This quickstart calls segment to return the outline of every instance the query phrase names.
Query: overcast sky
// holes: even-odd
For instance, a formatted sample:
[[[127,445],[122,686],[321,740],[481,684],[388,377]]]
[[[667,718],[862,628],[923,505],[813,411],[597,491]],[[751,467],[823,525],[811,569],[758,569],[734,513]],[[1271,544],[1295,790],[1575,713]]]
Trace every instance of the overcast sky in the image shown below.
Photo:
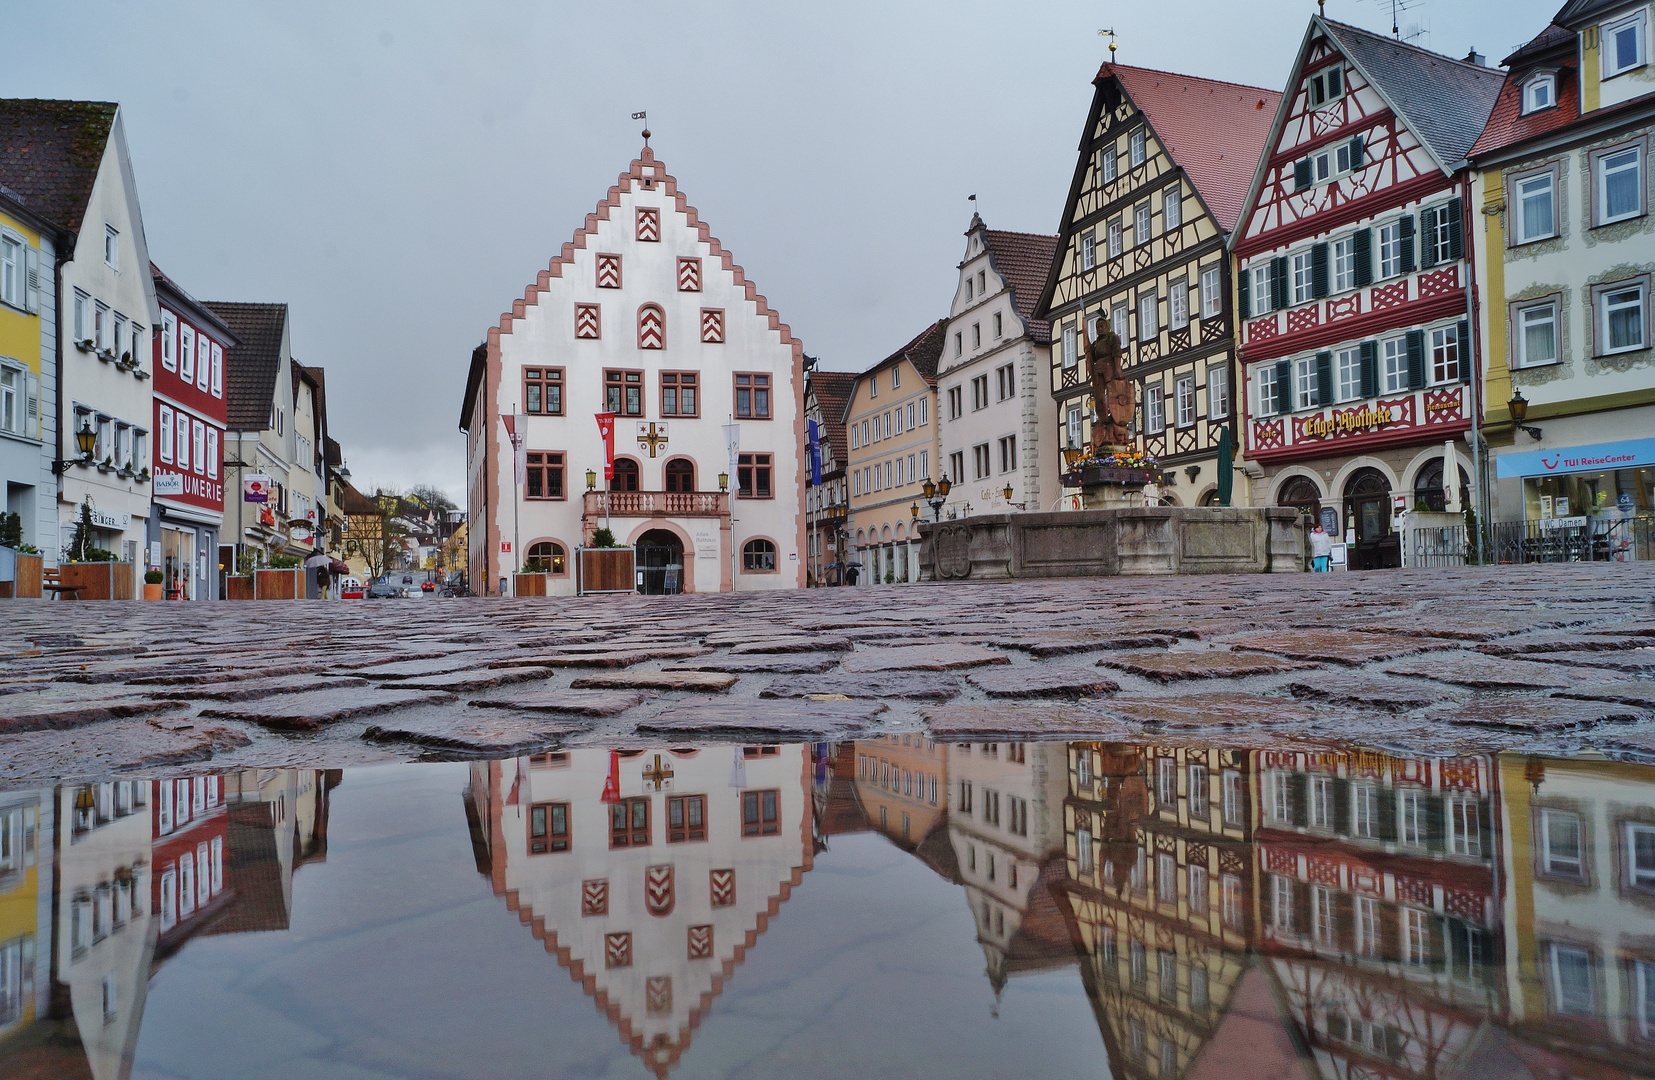
[[[877,361],[948,310],[973,192],[990,227],[1055,233],[1105,43],[1098,28],[1118,31],[1121,62],[1280,89],[1315,4],[1305,0],[1186,0],[1178,5],[1061,0],[794,3],[500,2],[31,2],[8,0],[0,96],[114,100],[122,104],[152,258],[197,298],[289,303],[296,359],[327,369],[330,422],[359,486],[437,483],[459,500],[465,467],[457,419],[470,351],[573,233],[642,146],[631,111],[648,110],[655,150],[714,232],[824,367],[853,370]],[[1544,26],[1562,0],[1407,0],[1403,29],[1424,24],[1429,48],[1462,57],[1472,45],[1495,62]],[[1328,0],[1328,17],[1387,32],[1390,0]]]

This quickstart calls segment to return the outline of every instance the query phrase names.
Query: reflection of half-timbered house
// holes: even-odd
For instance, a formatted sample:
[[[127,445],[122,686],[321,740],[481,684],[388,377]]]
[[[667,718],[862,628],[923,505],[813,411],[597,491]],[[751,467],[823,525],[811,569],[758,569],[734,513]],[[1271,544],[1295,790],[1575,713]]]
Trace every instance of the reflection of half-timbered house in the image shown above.
[[[1069,791],[1065,809],[1068,876],[1061,887],[1083,972],[1117,1076],[1182,1076],[1214,1036],[1246,971],[1253,912],[1250,769],[1247,753],[1222,749],[1074,743],[1069,746]]]
[[[1135,443],[1167,466],[1180,466],[1165,497],[1188,506],[1216,496],[1216,460],[1220,435],[1234,420],[1234,335],[1227,245],[1279,98],[1274,91],[1107,63],[1100,71],[1063,220],[1058,253],[1036,314],[1053,322],[1055,340],[1051,353],[1051,383],[1065,450],[1090,444],[1092,407],[1080,332],[1096,338],[1100,325],[1111,327],[1122,341],[1126,370],[1137,383],[1138,403]]]
[[[1466,1052],[1486,1015],[1501,1015],[1505,981],[1497,933],[1501,912],[1494,876],[1500,841],[1499,779],[1491,755],[1441,759],[1394,758],[1372,752],[1256,751],[1258,814],[1255,834],[1259,885],[1257,946],[1271,968],[1306,1043],[1326,1076],[1367,1075],[1452,1076],[1449,1064]]]
[[[1313,16],[1252,184],[1235,239],[1244,377],[1245,451],[1253,466],[1253,504],[1297,506],[1355,543],[1357,568],[1397,565],[1401,551],[1392,527],[1393,509],[1412,509],[1418,500],[1443,510],[1445,481],[1458,493],[1470,479],[1446,470],[1444,442],[1460,439],[1471,425],[1473,350],[1467,322],[1472,302],[1470,253],[1464,244],[1467,182],[1459,164],[1483,128],[1503,80],[1500,72]],[[1468,463],[1469,449],[1453,453],[1461,474]]]
[[[804,746],[632,751],[615,756],[596,748],[473,765],[468,799],[481,842],[479,858],[490,873],[495,891],[616,1025],[623,1041],[654,1075],[663,1076],[680,1060],[710,1005],[813,862],[812,764]],[[611,802],[600,801],[607,771],[615,784]]]

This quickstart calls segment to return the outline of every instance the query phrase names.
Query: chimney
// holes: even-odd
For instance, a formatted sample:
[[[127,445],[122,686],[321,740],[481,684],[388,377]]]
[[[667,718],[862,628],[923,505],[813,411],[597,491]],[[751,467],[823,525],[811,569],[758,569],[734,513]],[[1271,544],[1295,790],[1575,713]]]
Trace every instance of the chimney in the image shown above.
[[[1486,57],[1478,52],[1472,47],[1464,59],[1464,63],[1473,64],[1480,66],[1488,67]]]

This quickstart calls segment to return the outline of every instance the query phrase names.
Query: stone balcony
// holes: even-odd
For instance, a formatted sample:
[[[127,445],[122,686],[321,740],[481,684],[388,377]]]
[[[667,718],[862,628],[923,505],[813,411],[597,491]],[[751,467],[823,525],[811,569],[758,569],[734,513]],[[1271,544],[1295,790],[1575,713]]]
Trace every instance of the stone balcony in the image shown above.
[[[646,518],[655,517],[703,518],[727,518],[730,510],[728,492],[682,492],[636,491],[608,493],[608,512],[611,517]],[[588,519],[602,517],[605,511],[603,491],[584,493],[583,516]]]

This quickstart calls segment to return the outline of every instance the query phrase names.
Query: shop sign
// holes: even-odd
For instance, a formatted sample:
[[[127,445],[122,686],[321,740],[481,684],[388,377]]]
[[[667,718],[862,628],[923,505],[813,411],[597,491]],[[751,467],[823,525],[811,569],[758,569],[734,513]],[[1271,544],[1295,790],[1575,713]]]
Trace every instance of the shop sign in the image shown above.
[[[1501,479],[1536,477],[1564,473],[1610,471],[1627,468],[1655,467],[1655,439],[1642,439],[1603,444],[1597,444],[1551,450],[1542,450],[1502,454],[1496,460],[1497,477]]]
[[[1542,518],[1539,523],[1539,527],[1543,530],[1562,530],[1572,528],[1585,528],[1588,520],[1585,515],[1579,516]]]
[[[184,492],[183,475],[178,473],[168,472],[157,472],[153,479],[153,493],[158,496],[182,496]]]
[[[93,526],[98,528],[114,530],[125,530],[130,524],[131,514],[116,515],[107,513],[95,508],[90,508],[90,519]]]
[[[249,503],[267,503],[271,487],[271,478],[264,474],[248,474],[243,478],[244,502]]]
[[[1335,409],[1329,417],[1315,416],[1307,418],[1300,422],[1300,436],[1306,438],[1323,438],[1346,435],[1373,430],[1394,421],[1391,406],[1365,404],[1359,408],[1340,411]]]

